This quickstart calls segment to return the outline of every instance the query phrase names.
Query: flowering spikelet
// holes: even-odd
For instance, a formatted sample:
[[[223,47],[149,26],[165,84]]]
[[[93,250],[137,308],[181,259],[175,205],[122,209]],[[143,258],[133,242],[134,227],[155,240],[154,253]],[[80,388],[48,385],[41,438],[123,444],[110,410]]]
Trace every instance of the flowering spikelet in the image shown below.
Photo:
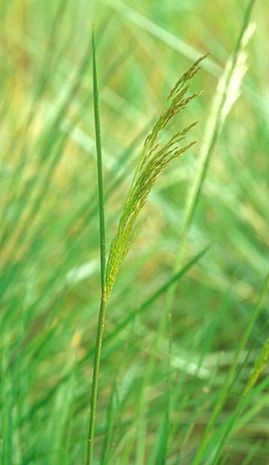
[[[195,126],[196,122],[193,123],[179,131],[167,140],[161,140],[160,134],[174,118],[178,114],[186,108],[186,107],[198,94],[186,95],[190,86],[190,82],[194,75],[198,72],[200,63],[205,57],[200,57],[177,82],[168,97],[168,107],[160,116],[154,125],[152,130],[145,140],[143,148],[139,159],[131,186],[125,203],[116,234],[111,245],[108,258],[106,274],[106,295],[108,299],[110,294],[120,267],[128,252],[129,248],[134,236],[135,227],[137,219],[158,176],[170,163],[173,159],[177,158],[187,150],[196,142],[184,143],[185,138],[191,129]]]

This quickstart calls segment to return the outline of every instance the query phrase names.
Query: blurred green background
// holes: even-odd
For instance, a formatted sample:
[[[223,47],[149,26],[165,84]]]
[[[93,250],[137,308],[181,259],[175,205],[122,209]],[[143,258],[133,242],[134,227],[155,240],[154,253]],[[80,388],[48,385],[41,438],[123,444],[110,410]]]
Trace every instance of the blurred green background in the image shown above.
[[[0,274],[1,323],[1,426],[0,449],[1,465],[84,465],[92,366],[99,296],[99,266],[97,196],[91,62],[91,30],[94,21],[96,33],[105,182],[107,235],[110,244],[145,135],[164,106],[166,97],[180,75],[202,54],[209,53],[193,83],[193,91],[203,91],[183,115],[185,125],[198,120],[194,133],[197,144],[166,171],[156,185],[144,212],[143,224],[119,277],[108,309],[106,334],[112,337],[105,343],[102,360],[97,421],[96,464],[143,465],[191,465],[198,448],[255,308],[268,270],[269,218],[269,158],[268,61],[267,57],[269,5],[267,1],[256,1],[251,18],[253,34],[245,48],[247,68],[241,86],[241,92],[218,135],[184,246],[183,265],[208,244],[213,246],[178,283],[172,303],[172,339],[165,318],[170,299],[166,292],[134,317],[132,311],[138,308],[174,274],[182,243],[182,226],[188,196],[198,170],[201,150],[208,128],[207,123],[220,77],[238,39],[248,2],[232,0],[143,0],[132,1],[40,0],[0,0],[0,118],[1,155],[0,164],[1,269]],[[196,464],[245,464],[264,465],[269,462],[268,377],[265,368],[227,443],[220,445],[255,362],[268,334],[268,295],[265,291],[258,315],[235,364],[231,385],[208,436],[204,455]],[[168,353],[172,340],[171,377],[167,384]],[[170,403],[170,419],[166,424],[167,398]],[[217,459],[213,457],[219,446],[222,450]]]

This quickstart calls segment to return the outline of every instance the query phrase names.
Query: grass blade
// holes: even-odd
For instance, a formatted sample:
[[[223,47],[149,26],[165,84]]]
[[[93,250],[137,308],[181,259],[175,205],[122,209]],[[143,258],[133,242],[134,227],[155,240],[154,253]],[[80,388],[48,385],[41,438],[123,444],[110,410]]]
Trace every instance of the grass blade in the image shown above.
[[[234,381],[236,374],[236,368],[237,368],[240,355],[246,346],[248,340],[251,332],[258,317],[262,308],[263,300],[268,290],[269,282],[269,273],[265,279],[262,287],[256,304],[251,318],[248,324],[245,332],[242,338],[239,346],[236,352],[231,366],[225,381],[223,388],[221,390],[213,411],[210,417],[205,431],[198,449],[192,462],[191,461],[191,465],[197,465],[201,462],[207,447],[209,441],[210,443],[211,436],[211,432],[217,418],[224,404],[228,394]],[[234,416],[231,418],[232,423],[229,423],[229,430],[232,425]]]

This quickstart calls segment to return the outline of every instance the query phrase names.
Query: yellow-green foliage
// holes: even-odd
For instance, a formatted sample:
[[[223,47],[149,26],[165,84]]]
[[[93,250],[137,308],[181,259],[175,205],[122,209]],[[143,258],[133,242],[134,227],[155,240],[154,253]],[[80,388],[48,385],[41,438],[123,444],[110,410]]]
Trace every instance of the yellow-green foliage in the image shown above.
[[[173,159],[177,158],[192,146],[195,142],[184,143],[185,139],[191,129],[195,126],[196,122],[178,131],[166,140],[161,140],[161,133],[178,114],[183,111],[186,107],[198,94],[197,92],[188,96],[187,93],[190,87],[190,82],[195,74],[198,72],[200,63],[205,57],[201,57],[182,75],[170,93],[168,99],[168,107],[160,116],[154,125],[152,130],[145,140],[143,148],[135,173],[131,187],[128,194],[118,226],[117,232],[112,242],[108,258],[106,278],[106,298],[110,295],[112,289],[120,267],[127,254],[134,235],[134,229],[137,219],[158,176],[170,163]]]

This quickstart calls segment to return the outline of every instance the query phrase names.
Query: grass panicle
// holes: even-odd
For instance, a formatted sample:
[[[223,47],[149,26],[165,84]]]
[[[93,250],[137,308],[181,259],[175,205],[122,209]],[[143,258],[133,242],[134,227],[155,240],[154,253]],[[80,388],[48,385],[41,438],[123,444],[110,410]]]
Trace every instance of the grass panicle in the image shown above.
[[[194,145],[195,141],[185,143],[185,138],[196,124],[196,121],[178,131],[167,139],[164,136],[164,132],[177,115],[184,110],[187,106],[200,93],[196,92],[188,96],[187,93],[190,87],[190,82],[200,68],[200,63],[205,57],[203,56],[196,61],[183,76],[182,75],[168,96],[168,107],[159,117],[148,136],[146,137],[140,158],[137,165],[132,183],[119,222],[117,231],[110,248],[107,265],[106,278],[106,287],[107,297],[111,292],[121,265],[127,254],[134,237],[138,218],[141,211],[145,205],[149,194],[160,173],[175,159],[179,157]]]

